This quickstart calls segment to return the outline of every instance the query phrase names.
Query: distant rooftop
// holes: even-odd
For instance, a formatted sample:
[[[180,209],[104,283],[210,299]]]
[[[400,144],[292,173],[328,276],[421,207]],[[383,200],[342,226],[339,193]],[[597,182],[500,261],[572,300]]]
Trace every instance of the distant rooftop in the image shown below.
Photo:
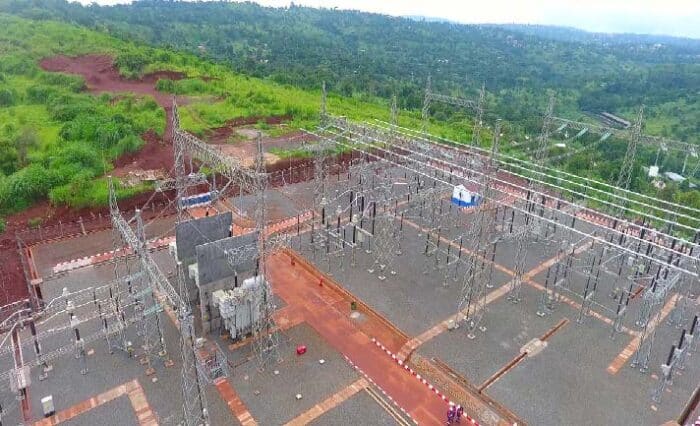
[[[670,180],[676,182],[682,182],[687,179],[686,178],[674,172],[663,172],[664,176]]]

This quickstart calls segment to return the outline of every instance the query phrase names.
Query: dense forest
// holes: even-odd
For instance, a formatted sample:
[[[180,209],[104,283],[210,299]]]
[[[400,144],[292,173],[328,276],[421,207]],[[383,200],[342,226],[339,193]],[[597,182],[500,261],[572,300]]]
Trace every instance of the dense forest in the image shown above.
[[[462,25],[446,22],[429,22],[367,13],[291,6],[283,9],[265,8],[253,3],[144,1],[112,7],[84,6],[62,0],[0,0],[0,9],[35,19],[59,19],[102,30],[119,37],[190,51],[229,65],[236,71],[304,88],[317,88],[324,79],[333,90],[345,96],[377,96],[386,99],[397,93],[402,108],[420,108],[426,77],[430,74],[438,91],[472,97],[484,82],[489,93],[489,111],[531,133],[539,128],[538,111],[544,111],[547,88],[558,91],[558,115],[578,116],[582,112],[611,112],[630,118],[641,103],[646,104],[648,131],[698,143],[700,132],[700,40],[650,36],[616,35],[597,35],[565,28],[533,26]],[[450,114],[452,110],[445,108],[438,116]]]
[[[291,128],[311,128],[317,124],[321,80],[330,85],[329,109],[352,119],[389,119],[389,98],[396,93],[402,109],[399,119],[401,126],[419,128],[424,84],[430,74],[438,91],[472,98],[483,82],[487,87],[487,115],[483,146],[490,144],[489,124],[496,117],[506,118],[503,152],[524,157],[529,153],[517,147],[517,141],[534,140],[541,127],[548,89],[557,90],[557,115],[590,120],[590,112],[611,111],[631,120],[640,103],[646,104],[645,132],[675,137],[697,144],[700,133],[700,41],[642,36],[599,36],[568,29],[524,26],[468,26],[390,17],[364,13],[304,8],[268,9],[249,3],[138,2],[124,7],[83,6],[58,0],[0,0],[0,177],[0,216],[17,212],[40,200],[73,207],[104,205],[107,197],[105,176],[121,156],[141,148],[145,131],[163,135],[165,113],[151,97],[117,94],[89,95],[83,78],[43,71],[38,62],[54,55],[106,54],[112,57],[123,77],[137,79],[153,71],[167,70],[182,73],[183,80],[158,80],[158,91],[188,98],[181,108],[183,127],[200,135],[236,117],[286,115],[293,117]],[[575,139],[565,131],[551,136],[566,143],[566,148],[551,146],[551,165],[578,175],[615,183],[627,142],[612,138],[601,144],[597,135],[587,134]],[[662,171],[698,171],[699,158],[644,145],[639,152],[630,189],[700,208],[700,191],[691,187],[698,178],[656,189],[642,167],[658,163]],[[471,140],[473,116],[450,106],[434,105],[428,130],[435,135],[462,142]],[[122,188],[119,195],[125,198],[149,187]]]

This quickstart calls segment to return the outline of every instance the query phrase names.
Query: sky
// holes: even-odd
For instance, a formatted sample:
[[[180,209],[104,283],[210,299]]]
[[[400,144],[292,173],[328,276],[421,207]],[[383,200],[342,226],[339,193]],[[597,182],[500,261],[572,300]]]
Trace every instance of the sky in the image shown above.
[[[421,16],[443,18],[463,23],[514,23],[568,26],[596,32],[626,32],[648,34],[661,34],[684,37],[700,38],[700,0],[485,0],[295,0],[294,4],[317,7],[352,9],[398,16]],[[290,0],[255,0],[265,6],[283,7],[290,5]],[[128,0],[96,0],[100,4],[113,4]],[[79,0],[88,4],[91,0]]]

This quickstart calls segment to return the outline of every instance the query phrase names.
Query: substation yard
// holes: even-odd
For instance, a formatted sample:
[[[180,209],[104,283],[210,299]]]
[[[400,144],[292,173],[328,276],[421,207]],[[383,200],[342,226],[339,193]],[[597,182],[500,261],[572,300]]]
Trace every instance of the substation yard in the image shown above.
[[[449,400],[464,405],[480,424],[660,424],[677,416],[700,376],[697,358],[691,358],[658,404],[649,399],[659,380],[654,367],[662,363],[679,330],[664,319],[672,310],[664,308],[647,374],[630,367],[630,350],[640,330],[633,324],[638,306],[634,304],[624,330],[611,339],[612,319],[594,310],[580,320],[580,299],[564,292],[545,317],[536,315],[548,266],[553,265],[559,248],[539,239],[527,241],[526,273],[518,304],[508,299],[515,257],[513,244],[499,244],[484,299],[482,322],[472,337],[465,325],[451,331],[448,325],[460,300],[465,271],[458,261],[446,266],[444,253],[425,254],[427,231],[419,221],[427,213],[395,203],[398,214],[405,213],[397,251],[381,280],[374,266],[373,248],[364,244],[341,255],[310,244],[312,230],[300,218],[313,202],[310,182],[302,182],[267,191],[268,209],[276,213],[269,222],[290,221],[290,247],[267,257],[268,277],[275,293],[274,316],[278,329],[280,359],[259,370],[250,339],[233,343],[224,332],[212,331],[205,338],[218,344],[228,359],[228,376],[205,384],[210,424],[442,424]],[[12,424],[35,421],[39,424],[176,424],[181,409],[180,376],[181,357],[174,313],[164,312],[161,317],[168,354],[153,364],[154,373],[147,375],[137,347],[132,357],[120,349],[110,354],[104,337],[86,344],[86,358],[76,358],[71,352],[50,362],[53,368],[44,380],[39,379],[40,368],[33,368],[23,420],[22,407],[11,392],[3,392],[3,423]],[[45,280],[42,286],[44,300],[51,300],[67,288],[72,292],[109,283],[115,276],[115,264],[122,276],[134,268],[134,260],[121,262],[112,255],[55,275],[52,268],[75,258],[111,251],[111,230],[36,245],[31,248],[35,268]],[[53,330],[51,338],[42,341],[44,353],[70,342],[74,334],[65,317],[47,317],[41,327]],[[146,224],[146,234],[150,240],[172,235],[173,219],[163,218]],[[155,260],[170,279],[176,267],[165,246],[151,248]],[[475,210],[449,207],[449,194],[440,195],[447,216],[462,217],[454,223],[468,224]],[[344,174],[329,177],[330,192],[343,193],[351,184]],[[57,415],[42,421],[41,398],[52,394]],[[604,277],[599,284],[601,304],[616,305],[608,295],[615,281]],[[227,200],[244,216],[250,199],[245,196]],[[463,231],[456,225],[442,232],[443,245]],[[6,350],[2,355],[2,371],[12,369],[12,355]],[[31,359],[31,337],[23,334],[25,360]],[[82,327],[82,334],[96,333],[101,326],[98,321]],[[584,238],[578,242],[581,258],[590,247]],[[139,342],[138,329],[128,329],[126,338]],[[524,348],[535,339],[545,343],[524,353]],[[294,350],[304,344],[309,350],[300,356]],[[571,288],[583,285],[580,277],[571,281]],[[388,173],[399,179],[403,171],[395,170]],[[453,242],[452,257],[460,251]]]
[[[229,425],[444,424],[451,403],[465,407],[463,424],[498,425],[659,425],[677,418],[698,386],[700,367],[691,321],[700,312],[697,241],[678,240],[647,225],[617,220],[610,212],[587,209],[543,181],[525,183],[518,168],[502,159],[501,171],[485,153],[445,146],[428,136],[375,123],[358,125],[322,114],[325,123],[318,134],[299,132],[280,138],[255,138],[252,129],[233,129],[259,120],[235,120],[212,133],[206,143],[179,129],[175,101],[159,93],[155,97],[169,117],[163,149],[174,162],[170,202],[145,206],[137,214],[132,203],[113,204],[98,224],[40,238],[35,231],[24,249],[31,294],[44,301],[38,309],[19,303],[4,306],[0,314],[5,321],[0,348],[0,415],[3,424],[146,425],[195,424]],[[86,69],[80,58],[63,58],[47,68],[83,74],[93,92],[120,90],[153,95],[154,81],[124,82],[114,73],[109,58],[98,57],[101,70]],[[309,149],[312,158],[277,163],[269,148]],[[187,170],[185,156],[221,172],[215,184],[196,170]],[[639,208],[639,201],[624,194],[610,204],[619,210]],[[247,139],[234,145],[225,145],[234,132]],[[46,417],[46,396],[53,397],[54,412]],[[205,202],[185,206],[193,192]],[[345,149],[337,158],[327,153],[327,147]],[[236,312],[226,318],[224,304]]]

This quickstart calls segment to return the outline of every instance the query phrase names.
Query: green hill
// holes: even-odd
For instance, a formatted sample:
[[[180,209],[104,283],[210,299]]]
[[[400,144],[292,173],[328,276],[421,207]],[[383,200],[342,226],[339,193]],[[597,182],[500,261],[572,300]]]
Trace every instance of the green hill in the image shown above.
[[[301,49],[288,55],[287,69],[278,63],[274,55],[250,62],[251,55],[235,54],[233,64],[214,54],[215,36],[222,28],[202,20],[215,8],[275,16],[283,12],[251,5],[205,4],[172,4],[173,25],[164,26],[165,35],[147,25],[166,4],[147,3],[115,8],[84,7],[60,2],[0,2],[1,9],[41,19],[27,19],[0,13],[0,159],[0,214],[14,213],[46,198],[55,204],[81,208],[106,204],[107,196],[105,176],[121,156],[137,151],[143,144],[142,135],[150,130],[161,136],[165,129],[165,112],[151,96],[110,93],[95,95],[88,93],[83,78],[41,70],[39,61],[57,55],[107,54],[113,57],[123,77],[135,79],[154,71],[181,71],[185,79],[152,82],[160,98],[174,94],[187,98],[181,109],[183,127],[200,135],[236,117],[287,115],[292,117],[291,127],[308,128],[316,124],[320,99],[320,78],[327,78],[335,89],[329,97],[329,111],[355,119],[389,119],[389,104],[384,96],[397,91],[403,105],[399,123],[405,127],[420,128],[420,78],[401,80],[391,75],[395,70],[373,56],[361,73],[347,72],[355,63],[344,61],[343,56],[327,57],[329,50]],[[296,39],[315,32],[328,49],[346,40],[353,19],[366,20],[367,28],[357,31],[355,47],[361,49],[372,27],[395,22],[398,29],[414,25],[440,46],[444,43],[431,33],[435,28],[447,34],[481,30],[484,42],[497,36],[507,30],[431,24],[358,13],[292,8],[286,13],[347,19],[333,30],[325,20],[298,33],[293,30],[305,20],[288,20],[293,27],[277,29],[280,37],[289,30],[288,47]],[[489,94],[489,106],[503,104],[517,111],[506,124],[504,150],[524,156],[509,144],[540,130],[541,92],[545,87],[512,89],[505,87]],[[581,175],[614,182],[625,150],[625,142],[611,139],[597,149],[569,157],[554,165]],[[685,186],[670,185],[659,193],[644,176],[640,166],[653,162],[657,150],[647,147],[641,149],[631,189],[700,207],[700,193]],[[472,117],[451,107],[435,106],[428,131],[458,141],[470,141]],[[646,130],[659,130],[659,119],[685,129],[686,112],[699,110],[690,90],[686,97],[654,106]],[[142,39],[167,45],[167,33],[180,31],[179,48],[187,48],[192,43],[205,43],[206,49],[188,53],[169,47],[153,47],[131,38],[143,27]],[[144,21],[140,24],[101,22],[95,30],[76,25],[101,14],[120,14]],[[572,83],[561,82],[558,108],[574,115],[579,101]],[[365,81],[375,94],[342,89],[344,77]],[[684,158],[678,154],[662,156],[663,169],[680,170]],[[687,47],[673,47],[668,55],[681,64],[688,53]],[[150,189],[147,185],[119,189],[121,198]],[[240,48],[254,42],[236,31],[232,36]],[[258,26],[249,26],[250,34],[263,34],[268,21],[261,18]],[[555,87],[560,80],[542,75],[540,80],[521,77]],[[180,16],[184,23],[187,10],[202,11],[180,27],[175,18]],[[582,147],[594,140],[586,136],[573,143],[574,148]],[[679,67],[692,76],[698,64],[688,63]],[[621,61],[600,53],[614,69]],[[320,62],[311,68],[305,66],[317,54]],[[448,92],[450,83],[443,79],[438,88]],[[201,41],[200,30],[212,35],[208,42]],[[253,69],[239,66],[244,57],[246,63],[257,64]],[[306,39],[298,41],[299,46],[317,46]],[[486,124],[495,118],[498,108],[492,108]],[[247,20],[234,20],[236,30]],[[668,117],[659,118],[658,111],[668,111]],[[325,40],[323,34],[330,31],[336,35]],[[691,159],[689,166],[694,169],[698,160]],[[484,52],[483,65],[491,60]],[[483,144],[489,145],[488,129]],[[48,19],[70,20],[73,24]],[[141,7],[137,14],[130,8]],[[402,76],[412,68],[403,68]]]
[[[187,104],[181,107],[182,125],[198,135],[235,117],[279,115],[292,115],[292,127],[313,127],[317,119],[321,91],[307,91],[233,73],[227,68],[187,54],[126,42],[95,31],[53,21],[32,21],[0,13],[0,24],[4,30],[0,36],[0,211],[6,214],[24,209],[36,201],[48,198],[54,203],[78,207],[105,205],[107,198],[106,183],[103,176],[111,170],[113,162],[123,154],[136,151],[143,145],[141,135],[150,129],[162,136],[165,126],[165,114],[151,97],[116,93],[97,96],[87,93],[85,80],[76,76],[43,71],[38,64],[43,59],[58,55],[108,54],[114,57],[123,75],[135,78],[152,71],[171,70],[183,72],[187,78],[177,81],[165,80],[153,85],[166,93],[170,92],[187,97]],[[389,106],[380,102],[369,103],[358,99],[329,96],[329,107],[332,112],[360,119],[389,118]],[[445,136],[461,139],[468,138],[468,124],[461,122],[453,126],[438,123],[431,129]],[[402,115],[402,125],[418,126],[418,113]],[[129,196],[148,187],[122,189],[120,196]]]
[[[700,143],[700,41],[659,36],[603,35],[563,28],[535,26],[460,25],[448,22],[434,22],[349,11],[295,7],[279,9],[261,7],[253,3],[207,2],[136,1],[130,5],[85,7],[62,0],[0,0],[0,9],[38,19],[56,18],[105,31],[122,38],[186,50],[226,64],[238,72],[304,88],[317,88],[322,80],[327,81],[333,91],[348,96],[368,95],[388,98],[397,93],[402,108],[419,109],[427,76],[432,75],[434,85],[441,92],[473,97],[483,82],[487,86],[491,116],[505,119],[529,133],[539,130],[538,112],[545,109],[547,88],[559,93],[557,113],[569,116],[606,111],[631,118],[641,102],[647,105],[648,130],[652,133]],[[437,117],[446,117],[454,113],[452,108],[437,108]]]

